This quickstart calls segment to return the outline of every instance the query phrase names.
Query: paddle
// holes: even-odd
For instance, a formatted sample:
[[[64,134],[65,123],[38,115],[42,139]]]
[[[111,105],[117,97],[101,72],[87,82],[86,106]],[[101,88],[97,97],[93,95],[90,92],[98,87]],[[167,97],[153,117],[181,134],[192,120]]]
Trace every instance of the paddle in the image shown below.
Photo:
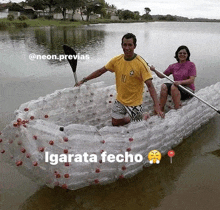
[[[74,75],[75,83],[78,83],[76,72],[77,63],[76,52],[70,47],[66,45],[63,45],[63,48],[66,55],[68,55],[67,59],[70,64]],[[69,58],[73,57],[72,58],[72,59]]]
[[[183,90],[190,94],[198,99],[202,102],[209,106],[210,107],[218,113],[220,114],[220,110],[219,110],[205,101],[199,97],[197,96],[189,90],[184,87],[181,85],[177,86],[183,89]],[[173,83],[175,82],[167,76],[161,72],[157,70],[154,70],[159,73],[167,79],[171,81]]]

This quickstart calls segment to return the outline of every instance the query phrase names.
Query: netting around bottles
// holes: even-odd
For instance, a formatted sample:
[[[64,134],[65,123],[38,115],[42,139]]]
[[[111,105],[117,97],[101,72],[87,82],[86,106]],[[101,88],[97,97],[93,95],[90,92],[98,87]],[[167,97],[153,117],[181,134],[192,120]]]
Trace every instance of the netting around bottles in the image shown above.
[[[149,166],[148,153],[152,150],[158,150],[164,155],[173,147],[179,144],[195,130],[205,123],[217,113],[206,105],[195,98],[189,100],[184,102],[182,108],[177,110],[171,109],[166,115],[165,119],[162,119],[157,116],[152,116],[147,121],[133,122],[126,126],[114,127],[111,124],[111,108],[114,101],[116,92],[114,85],[105,87],[103,83],[96,83],[79,87],[69,88],[58,90],[51,94],[21,105],[15,113],[15,120],[8,125],[2,132],[0,136],[0,147],[2,158],[6,161],[14,166],[23,174],[41,185],[48,185],[49,187],[60,186],[73,190],[94,184],[103,184],[110,183],[119,179],[133,176],[142,170],[144,166]],[[201,90],[196,93],[199,97],[216,107],[219,107],[220,99],[220,83],[216,84]],[[146,88],[144,95],[143,111],[153,111],[153,105],[152,100]],[[159,95],[161,85],[165,80],[154,79],[154,85]]]

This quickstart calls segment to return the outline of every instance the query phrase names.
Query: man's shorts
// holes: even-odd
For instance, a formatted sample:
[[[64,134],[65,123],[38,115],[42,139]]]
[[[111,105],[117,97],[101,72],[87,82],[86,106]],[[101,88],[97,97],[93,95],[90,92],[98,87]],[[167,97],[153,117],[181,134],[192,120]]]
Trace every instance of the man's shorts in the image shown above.
[[[130,116],[132,121],[138,121],[142,120],[143,116],[143,110],[142,105],[136,106],[126,106],[120,103],[119,101],[115,100],[115,102],[112,108],[112,118],[117,119],[123,119],[126,115],[127,113]]]
[[[180,87],[178,87],[178,89],[180,92],[181,96],[181,100],[184,100],[192,98],[193,96],[184,90]],[[171,95],[171,89],[172,83],[163,83],[167,86],[168,90],[168,94]],[[193,93],[194,93],[193,90],[185,86],[184,87]]]

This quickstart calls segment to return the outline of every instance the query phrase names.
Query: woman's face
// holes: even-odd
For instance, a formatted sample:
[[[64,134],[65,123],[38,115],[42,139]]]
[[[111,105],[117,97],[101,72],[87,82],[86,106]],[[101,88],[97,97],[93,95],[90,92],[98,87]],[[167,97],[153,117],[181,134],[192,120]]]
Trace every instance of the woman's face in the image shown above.
[[[179,51],[178,54],[178,58],[180,63],[186,62],[188,55],[185,49],[183,49]]]

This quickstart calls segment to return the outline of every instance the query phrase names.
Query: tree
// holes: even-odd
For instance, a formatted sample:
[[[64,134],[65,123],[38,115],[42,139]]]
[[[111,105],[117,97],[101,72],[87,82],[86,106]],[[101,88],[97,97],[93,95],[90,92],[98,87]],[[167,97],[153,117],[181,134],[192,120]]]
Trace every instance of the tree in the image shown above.
[[[145,13],[148,14],[151,12],[150,8],[146,7],[147,8],[143,8],[145,9]]]
[[[9,7],[9,11],[20,11],[18,12],[23,11],[24,11],[23,6],[22,8],[19,4],[15,3],[12,3]]]
[[[52,11],[52,8],[56,6],[57,5],[59,1],[57,0],[41,0],[43,1],[43,5],[49,7],[49,11],[50,15]]]
[[[103,2],[105,1],[101,0],[84,0],[84,3],[87,17],[87,21],[89,21],[89,18],[92,12],[101,12],[101,9],[104,7]]]
[[[142,18],[148,21],[154,19],[152,17],[149,13],[151,12],[150,8],[147,7],[143,9],[145,9],[145,14],[141,17],[144,17]]]
[[[63,20],[66,20],[66,13],[68,9],[72,9],[73,4],[73,0],[57,0],[58,4],[57,2],[56,9],[56,11],[61,12],[63,16]]]
[[[120,20],[122,20],[122,16],[123,10],[120,10],[120,9],[116,11],[116,15],[118,16]]]
[[[140,19],[140,15],[139,11],[135,11],[134,14],[134,18],[135,20],[139,20]]]
[[[81,0],[73,0],[70,2],[70,6],[73,12],[72,13],[72,19],[73,21],[73,17],[76,10],[77,9],[83,6],[83,1]]]
[[[134,13],[129,10],[125,10],[121,12],[121,15],[122,19],[126,20],[130,19],[134,19]]]
[[[166,20],[169,21],[177,21],[177,18],[173,16],[168,14],[166,17]]]
[[[31,6],[36,10],[44,10],[45,8],[44,3],[43,5],[43,0],[27,0],[29,1],[25,1],[27,2],[29,6]]]
[[[158,18],[158,20],[163,21],[177,21],[177,18],[168,14],[169,15],[164,16],[160,15]]]
[[[49,12],[51,15],[52,9],[52,8],[56,6],[58,4],[59,0],[26,0],[26,3],[31,6],[35,8],[33,9],[39,10],[37,9],[42,10],[43,10],[47,7],[49,8]]]

